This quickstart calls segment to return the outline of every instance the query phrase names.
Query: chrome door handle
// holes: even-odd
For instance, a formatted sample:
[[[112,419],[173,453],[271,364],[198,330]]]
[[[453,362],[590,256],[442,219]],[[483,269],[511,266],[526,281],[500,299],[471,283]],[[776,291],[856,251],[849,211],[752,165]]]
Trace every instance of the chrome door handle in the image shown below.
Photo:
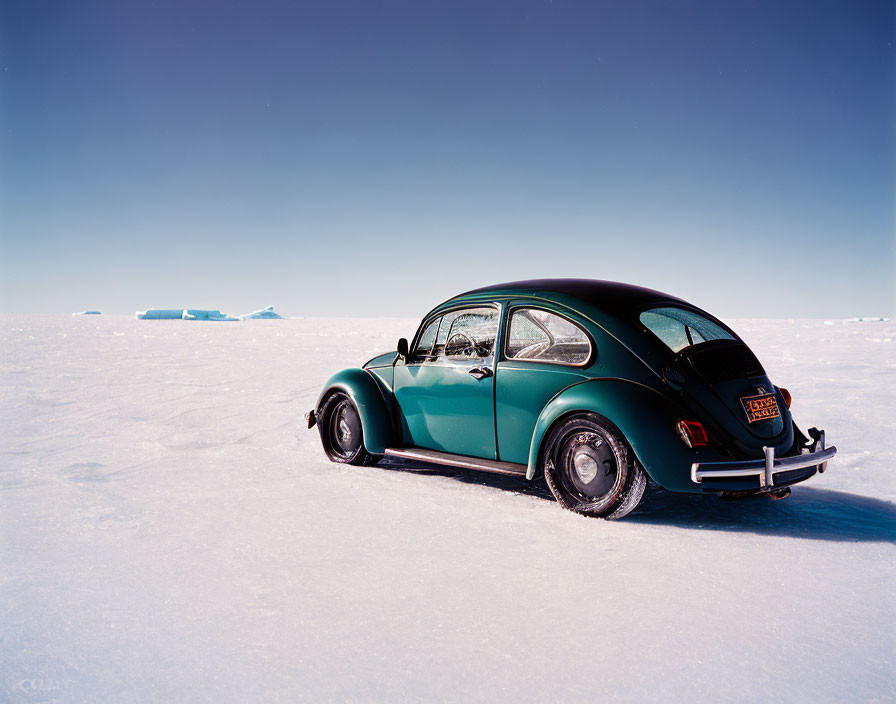
[[[470,369],[468,373],[472,376],[478,379],[482,379],[488,377],[492,375],[491,369],[484,367],[477,367]]]

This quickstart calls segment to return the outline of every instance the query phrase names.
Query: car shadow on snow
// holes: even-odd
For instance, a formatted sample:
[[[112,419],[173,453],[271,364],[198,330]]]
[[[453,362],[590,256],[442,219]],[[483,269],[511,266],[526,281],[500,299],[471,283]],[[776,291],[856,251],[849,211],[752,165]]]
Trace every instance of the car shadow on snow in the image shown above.
[[[810,539],[855,542],[887,542],[896,544],[896,504],[875,498],[844,492],[804,486],[793,487],[791,498],[776,501],[762,496],[726,501],[712,495],[695,495],[674,493],[652,486],[637,509],[623,520],[627,522],[703,530],[716,530]],[[491,487],[517,494],[554,501],[543,481],[529,482],[524,479],[394,458],[381,460],[379,467],[386,470],[430,474],[451,478],[464,483]]]
[[[677,494],[653,487],[636,511],[625,520],[646,524],[667,525],[704,530],[717,530],[822,540],[896,543],[896,504],[875,498],[844,492],[804,486],[792,487],[792,496],[783,500],[775,500],[762,496],[727,501],[711,495]]]

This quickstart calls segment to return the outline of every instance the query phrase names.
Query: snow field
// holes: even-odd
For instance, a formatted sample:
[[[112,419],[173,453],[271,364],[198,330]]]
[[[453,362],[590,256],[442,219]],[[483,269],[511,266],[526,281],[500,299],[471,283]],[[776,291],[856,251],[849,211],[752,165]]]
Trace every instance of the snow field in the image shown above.
[[[894,385],[896,324],[876,322],[732,320],[777,383],[792,391],[797,423],[823,427],[840,452],[827,473],[795,488],[790,500],[730,502],[656,492],[630,517],[618,523],[588,519],[561,510],[541,486],[503,477],[394,461],[372,468],[337,467],[324,458],[317,435],[300,422],[331,372],[363,362],[412,334],[417,321],[390,319],[250,320],[235,326],[103,316],[0,316],[0,693],[9,701],[530,701],[586,699],[597,701],[894,701],[896,518]]]

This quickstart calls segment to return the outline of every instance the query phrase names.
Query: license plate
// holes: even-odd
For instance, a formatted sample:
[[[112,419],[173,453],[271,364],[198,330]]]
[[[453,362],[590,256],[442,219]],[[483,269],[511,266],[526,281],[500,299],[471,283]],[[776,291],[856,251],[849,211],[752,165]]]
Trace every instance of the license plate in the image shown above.
[[[780,413],[774,394],[761,394],[761,395],[742,397],[740,399],[746,413],[749,423],[751,423],[778,418]]]

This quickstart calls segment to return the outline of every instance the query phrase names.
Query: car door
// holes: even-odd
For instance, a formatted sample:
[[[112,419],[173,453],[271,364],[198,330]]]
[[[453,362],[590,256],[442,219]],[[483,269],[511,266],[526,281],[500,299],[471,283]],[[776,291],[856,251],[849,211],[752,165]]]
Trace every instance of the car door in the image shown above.
[[[596,350],[582,323],[574,318],[572,312],[532,305],[527,302],[510,302],[503,353],[496,370],[496,429],[500,461],[527,464],[533,432],[538,418],[545,405],[559,392],[567,387],[591,377],[584,369],[596,362]]]
[[[394,395],[405,445],[488,459],[496,458],[494,403],[494,368],[500,313],[500,306],[479,304],[445,311],[424,321],[407,360],[397,362],[394,371]]]

